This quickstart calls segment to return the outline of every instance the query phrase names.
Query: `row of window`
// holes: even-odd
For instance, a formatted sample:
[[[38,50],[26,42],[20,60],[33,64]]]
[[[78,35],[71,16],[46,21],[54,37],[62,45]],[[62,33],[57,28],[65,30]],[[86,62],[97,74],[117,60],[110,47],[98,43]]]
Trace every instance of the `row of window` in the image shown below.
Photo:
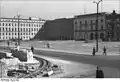
[[[18,37],[0,37],[0,39],[4,40],[9,39],[16,39]],[[26,39],[30,39],[30,37],[21,37],[19,38]]]
[[[90,24],[87,22],[90,22],[91,26],[93,24],[96,24],[97,21],[98,20],[94,21],[96,20],[92,20],[88,21],[90,20],[87,21],[86,19],[84,24],[82,23],[84,22],[80,21],[80,25],[85,25]],[[103,19],[101,19],[101,23],[103,23]],[[78,24],[77,20],[76,22],[75,20],[75,24]]]
[[[84,38],[85,40],[85,38],[89,37],[91,41],[92,40],[96,38],[96,34],[94,33],[86,34],[85,32],[79,33],[81,32],[77,32],[75,33],[76,37],[83,39]],[[104,39],[105,35],[104,33],[98,33],[98,38],[104,40],[105,38]],[[86,36],[87,36],[88,37],[86,37]]]
[[[41,27],[41,25],[39,24],[26,24],[20,23],[19,26],[22,27]],[[18,23],[0,23],[0,26],[18,26]]]
[[[95,30],[97,28],[94,26],[90,26],[86,28],[85,26],[83,27],[84,26],[79,27],[78,28],[76,24],[76,28],[75,26],[76,30]],[[104,28],[102,24],[100,29],[99,27],[98,30],[104,30]]]
[[[17,20],[13,19],[0,19],[0,21],[7,21],[12,22],[16,21],[17,23],[18,19]],[[27,20],[18,20],[21,22],[41,22],[39,19],[39,21]]]
[[[19,31],[39,31],[39,28],[19,28]],[[0,31],[18,31],[18,28],[0,28]]]
[[[0,33],[0,35],[18,35],[18,33],[4,33]],[[37,33],[19,33],[21,35],[35,35]]]

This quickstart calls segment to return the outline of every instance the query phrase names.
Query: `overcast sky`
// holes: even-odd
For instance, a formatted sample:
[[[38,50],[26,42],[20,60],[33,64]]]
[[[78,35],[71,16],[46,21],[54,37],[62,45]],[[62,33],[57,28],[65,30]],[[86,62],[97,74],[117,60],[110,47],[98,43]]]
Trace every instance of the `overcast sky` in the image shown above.
[[[92,2],[94,1],[98,1],[96,0],[0,0],[0,7],[1,11],[0,16],[3,17],[13,17],[17,15],[18,13],[22,15],[22,17],[30,17],[28,16],[36,17],[40,17],[44,19],[51,19],[67,17],[72,17],[76,15],[78,15],[86,13],[86,14],[91,13],[95,13],[96,11],[96,4]],[[119,12],[119,8],[120,2],[119,2],[120,0],[104,0],[102,1],[104,2],[100,3],[99,8],[100,13],[101,11],[106,12],[112,12],[112,10],[116,10],[116,12]],[[102,5],[102,8],[101,6]]]

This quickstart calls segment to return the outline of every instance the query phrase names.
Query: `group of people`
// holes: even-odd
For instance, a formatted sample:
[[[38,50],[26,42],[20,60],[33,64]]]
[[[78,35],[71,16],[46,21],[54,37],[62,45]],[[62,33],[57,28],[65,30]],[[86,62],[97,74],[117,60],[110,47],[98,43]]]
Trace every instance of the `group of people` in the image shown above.
[[[102,69],[98,66],[97,65],[96,74],[96,78],[104,78],[104,73]]]
[[[105,46],[104,45],[103,51],[103,55],[107,56],[105,55],[107,55],[107,50]],[[94,57],[96,54],[96,50],[94,46],[93,48],[93,52],[92,53]]]

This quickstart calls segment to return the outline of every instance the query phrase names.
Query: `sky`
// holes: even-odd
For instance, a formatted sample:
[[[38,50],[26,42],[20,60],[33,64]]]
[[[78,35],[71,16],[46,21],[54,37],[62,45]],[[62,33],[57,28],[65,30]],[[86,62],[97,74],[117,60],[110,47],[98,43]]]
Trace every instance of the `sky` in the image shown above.
[[[100,1],[98,0],[0,0],[0,17],[11,17],[9,18],[16,16],[18,14],[20,14],[22,18],[33,17],[38,17],[44,19],[49,19],[66,18],[73,17],[77,15],[93,13],[96,13],[96,4],[92,2],[95,1]],[[103,0],[99,5],[99,12],[111,12],[115,9],[118,14],[120,10],[120,0]]]

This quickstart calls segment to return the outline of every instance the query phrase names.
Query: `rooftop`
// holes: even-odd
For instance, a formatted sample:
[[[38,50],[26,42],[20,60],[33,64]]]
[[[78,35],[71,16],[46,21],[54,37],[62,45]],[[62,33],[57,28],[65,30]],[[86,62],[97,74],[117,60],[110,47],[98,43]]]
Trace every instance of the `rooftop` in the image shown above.
[[[92,13],[88,14],[76,15],[75,18],[78,17],[76,18],[81,17],[92,16],[97,15],[97,14],[98,13],[96,13]],[[101,12],[99,13],[98,14],[101,15],[106,15],[110,13],[105,12]]]

